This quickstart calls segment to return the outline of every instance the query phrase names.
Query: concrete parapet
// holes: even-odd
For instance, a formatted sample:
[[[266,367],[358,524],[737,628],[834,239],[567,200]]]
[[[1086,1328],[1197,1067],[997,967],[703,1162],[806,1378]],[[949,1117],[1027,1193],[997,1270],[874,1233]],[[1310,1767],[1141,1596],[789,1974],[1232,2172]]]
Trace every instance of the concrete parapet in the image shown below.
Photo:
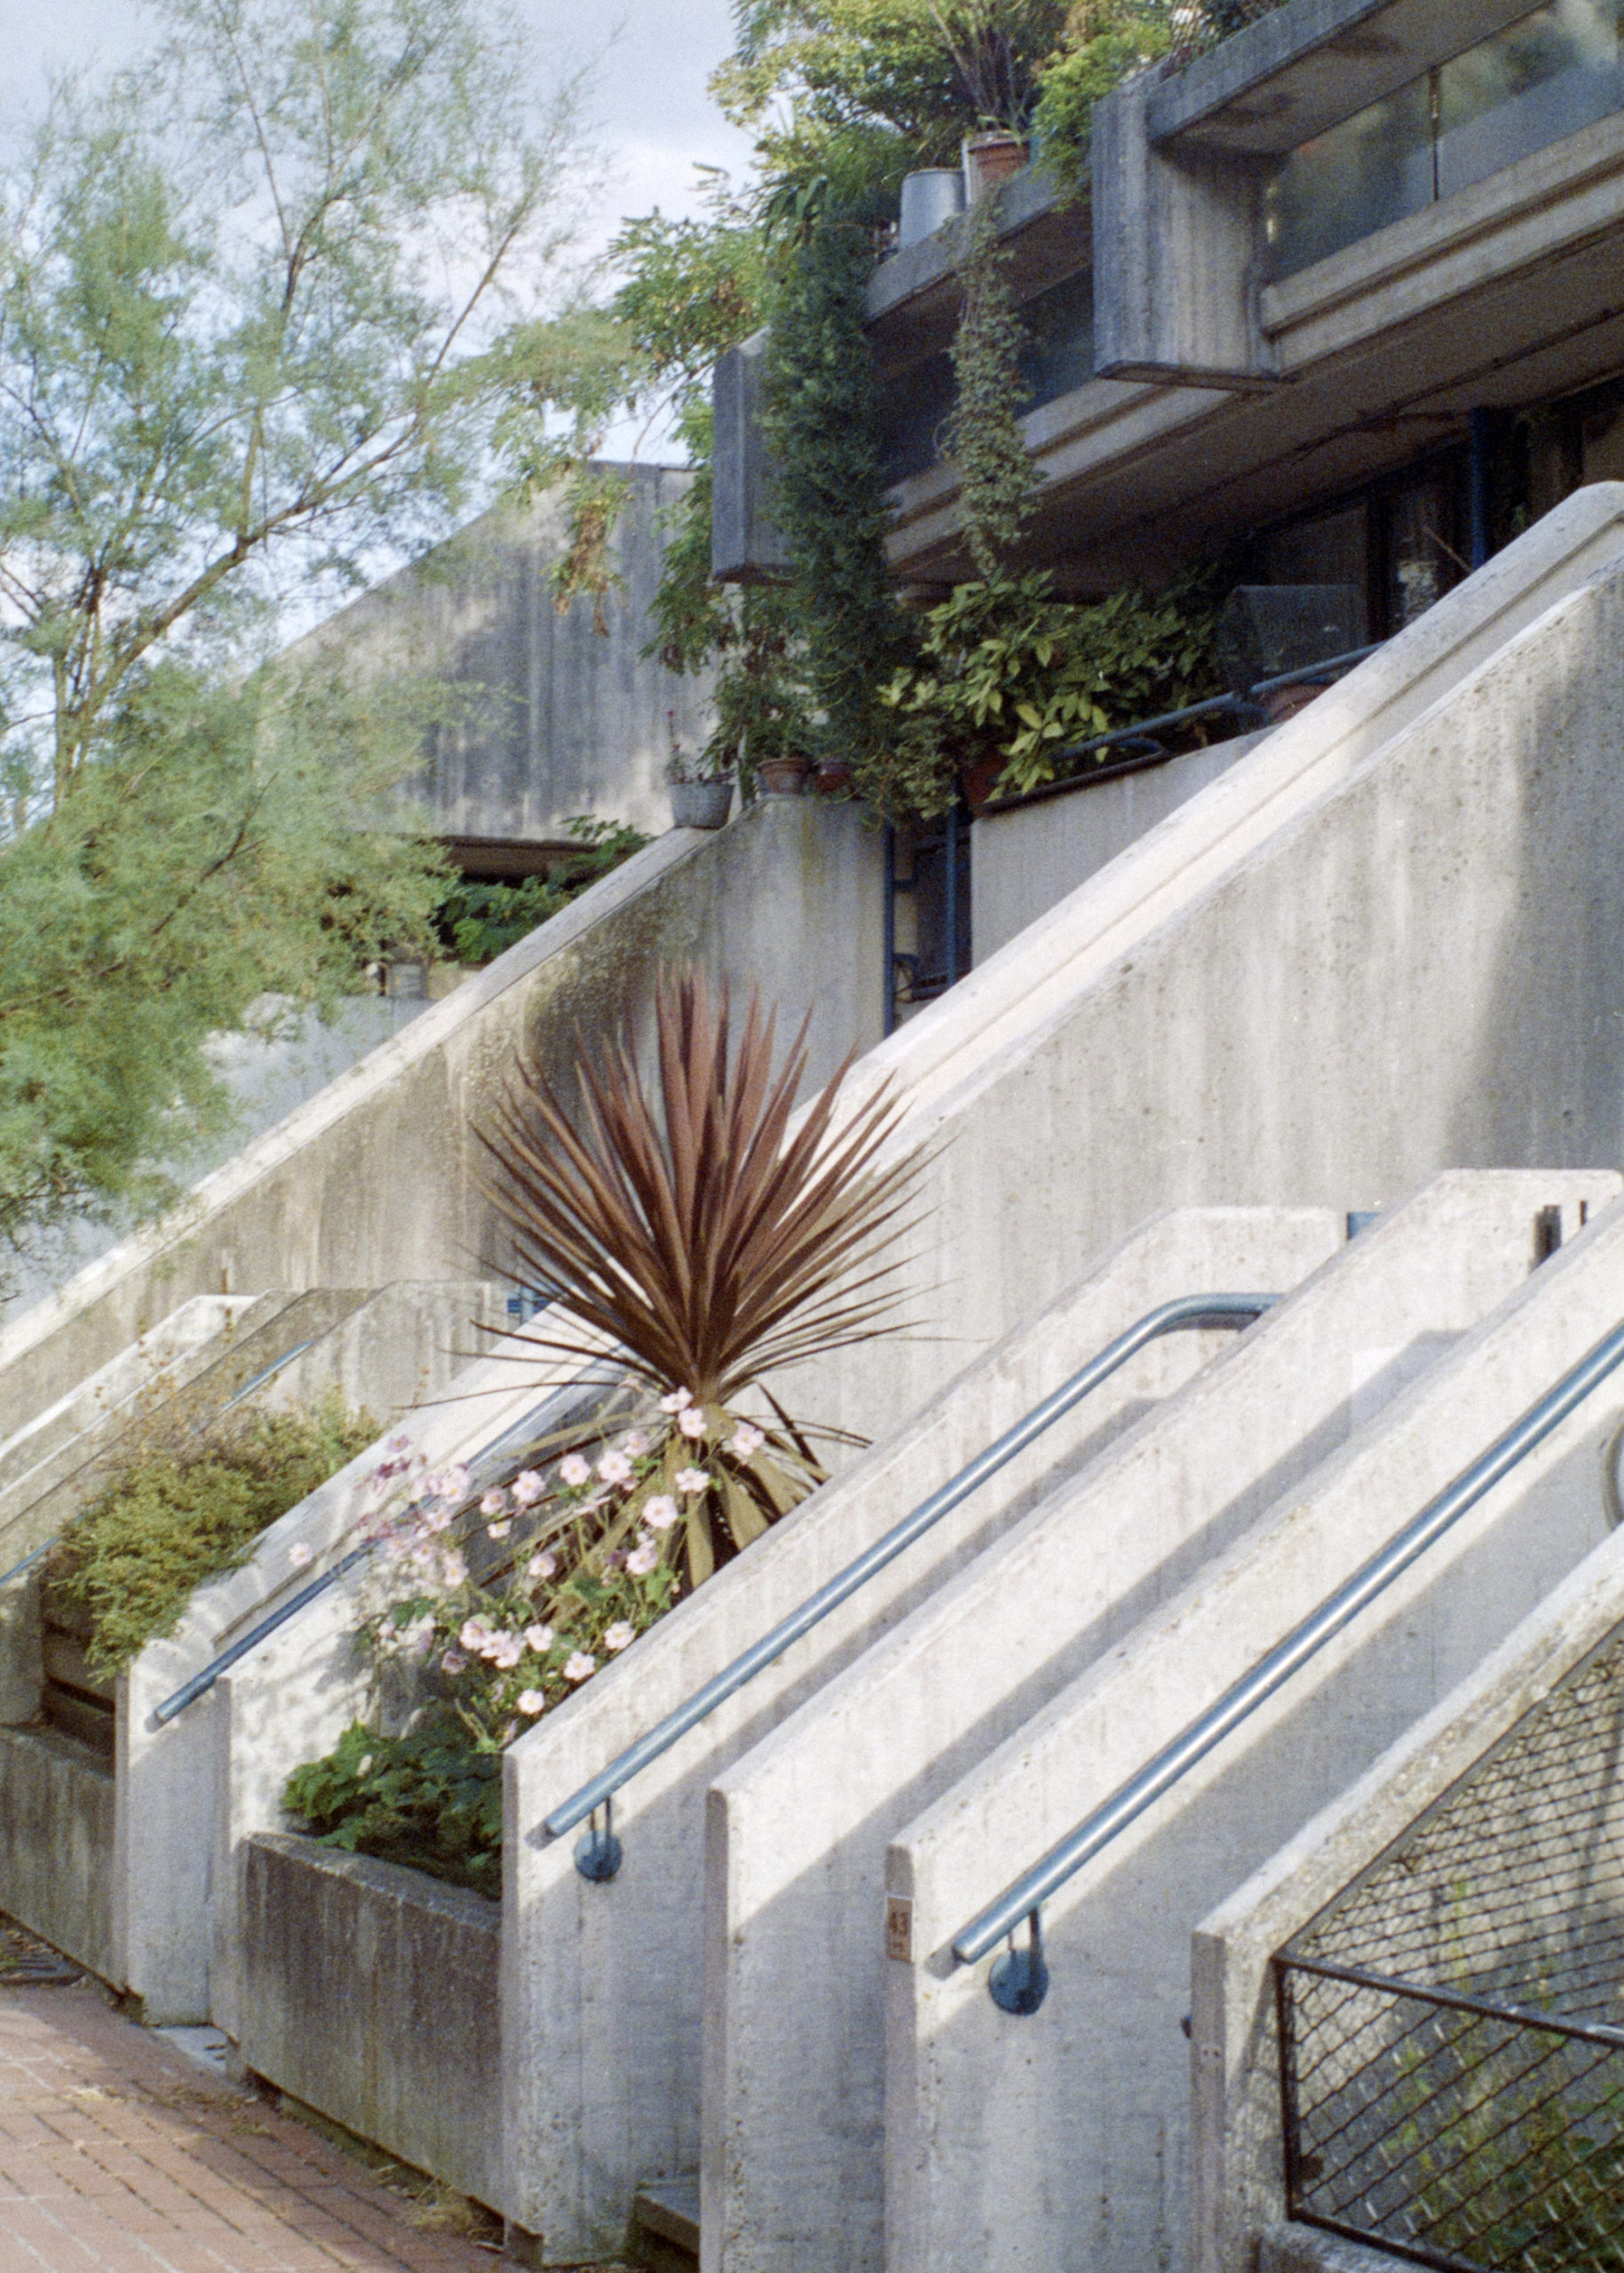
[[[1256,2261],[1257,2273],[1403,2273],[1403,2269],[1414,2262],[1303,2224],[1282,2222],[1267,2229],[1259,2239]]]
[[[867,1055],[854,1077],[853,1101],[889,1076],[907,1106],[893,1147],[928,1155],[922,1192],[931,1242],[919,1271],[932,1332],[991,1340],[1054,1295],[1073,1268],[1161,1206],[1218,1202],[1370,1208],[1452,1165],[1583,1167],[1624,1158],[1624,1095],[1612,1038],[1624,1017],[1624,969],[1610,953],[1624,851],[1616,754],[1624,721],[1624,487],[1581,491]],[[863,1364],[786,1374],[780,1392],[789,1407],[871,1434],[921,1405],[944,1377],[941,1346],[922,1336],[866,1352]]]
[[[191,1295],[246,1287],[379,1287],[395,1280],[459,1278],[502,1261],[487,1208],[476,1188],[471,1119],[479,1099],[522,1041],[567,1089],[577,1026],[596,1034],[628,1017],[642,1026],[660,967],[694,961],[741,992],[755,981],[791,1027],[811,1010],[809,1080],[823,1080],[849,1051],[872,1043],[883,1028],[883,850],[853,805],[806,798],[764,800],[721,832],[672,831],[624,864],[201,1183],[178,1214],[97,1258],[55,1295],[0,1329],[0,1430],[16,1430]]]
[[[1278,2055],[1269,1960],[1547,1699],[1624,1622],[1624,1534],[1615,1532],[1598,1545],[1430,1710],[1415,1718],[1374,1762],[1283,1843],[1240,1886],[1199,1921],[1192,1941],[1194,2264],[1204,2273],[1237,2273],[1256,2262],[1296,2268],[1279,2254],[1283,2200]],[[1574,1484],[1596,1494],[1595,1466],[1580,1460]],[[1617,1320],[1616,1295],[1590,1316]],[[1284,2229],[1309,2248],[1311,2229],[1294,2225]]]
[[[1067,785],[1048,796],[981,815],[971,827],[972,961],[980,965],[1253,748],[1263,736],[1255,732],[1152,766],[1124,770],[1111,779]]]
[[[249,1841],[244,1872],[242,2059],[251,2071],[416,2168],[484,2204],[499,2193],[501,2058],[497,2006],[499,1907],[482,1897],[408,1870],[289,1835],[263,1835]]]
[[[940,2154],[972,2191],[985,2181],[989,2214],[931,2231],[937,2268],[1042,2265],[1060,2253],[1032,2243],[1041,2204],[1066,2202],[1102,2267],[1094,2222],[1052,2164],[1083,2172],[1088,2148],[1073,2123],[1063,2146],[1024,2083],[1051,2016],[975,2066],[955,2116],[963,2139],[996,2124],[999,2151],[960,2157],[945,2130],[921,2144],[907,2094],[893,2109],[885,2082],[887,2002],[914,1983],[921,1998],[949,1999],[956,2031],[978,2034],[985,1992],[966,2021],[961,1986],[938,1977],[942,1943],[978,1905],[953,1913],[961,1886],[887,1880],[886,1846],[939,1801],[951,1826],[961,1819],[947,1794],[1091,1667],[1113,1664],[1140,1623],[1200,1580],[1231,1547],[1527,1278],[1537,1256],[1536,1213],[1558,1203],[1568,1232],[1620,1188],[1616,1176],[1446,1175],[1349,1245],[1216,1360],[1003,1533],[735,1763],[712,1778],[708,1858],[703,2193],[707,2273],[761,2273],[788,2261],[812,2273],[866,2273],[881,2263],[887,2154],[922,2183]],[[967,1870],[1000,1873],[994,1893],[1049,1843],[1037,1831],[1078,1796],[1065,1773],[1024,1803],[1015,1833],[952,1851]],[[914,1902],[908,1965],[888,1964],[881,1929],[887,1889]],[[1071,2044],[1070,2091],[1097,2065],[1096,2046]],[[1193,1696],[1220,1653],[1202,1643],[1185,1672]],[[1136,2229],[1132,2264],[1154,2261],[1151,2243]],[[921,2123],[928,2126],[931,2088],[920,2079]]]
[[[1099,1259],[1084,1277],[946,1384],[919,1415],[887,1431],[879,1444],[512,1746],[506,1764],[503,2016],[510,2196],[500,2205],[521,2227],[547,2235],[549,2261],[571,2262],[614,2249],[638,2184],[696,2170],[700,2148],[705,1789],[713,1778],[971,1559],[1066,1473],[1097,1453],[1230,1343],[1229,1334],[1188,1334],[1150,1345],[1035,1445],[629,1785],[615,1804],[625,1862],[612,1884],[587,1884],[573,1868],[574,1834],[551,1842],[539,1826],[546,1814],[814,1591],[1149,1309],[1183,1293],[1292,1287],[1338,1248],[1343,1225],[1328,1210],[1191,1210],[1160,1216]]]
[[[1042,1907],[1050,1996],[1035,2019],[1011,2018],[986,1994],[986,1965],[955,1967],[953,1937],[1184,1729],[1485,1450],[1617,1320],[1624,1204],[1617,1201],[1567,1248],[1522,1284],[1346,1444],[1287,1487],[1228,1549],[1209,1559],[899,1833],[888,1857],[887,1894],[912,1905],[914,1962],[887,1966],[887,2273],[1004,2273],[1055,2260],[1066,2237],[1081,2236],[1098,2273],[1190,2261],[1189,2053],[1181,2032],[1187,1936],[1206,1909],[1466,1674],[1605,1533],[1596,1450],[1624,1404],[1624,1383],[1611,1380],[1358,1619]],[[1525,1219],[1541,1186],[1533,1176],[1483,1178],[1504,1198],[1520,1184]],[[1370,1239],[1397,1264],[1403,1216]],[[1013,2190],[1007,2181],[1024,2154],[1045,2183]],[[1569,1229],[1584,1187],[1556,1178]],[[1596,1177],[1588,1194],[1593,1212],[1620,1180]]]
[[[7,1913],[104,1980],[115,1981],[117,1969],[112,1910],[115,1800],[113,1775],[86,1747],[50,1730],[0,1728],[0,1839],[4,1843],[4,1907]]]

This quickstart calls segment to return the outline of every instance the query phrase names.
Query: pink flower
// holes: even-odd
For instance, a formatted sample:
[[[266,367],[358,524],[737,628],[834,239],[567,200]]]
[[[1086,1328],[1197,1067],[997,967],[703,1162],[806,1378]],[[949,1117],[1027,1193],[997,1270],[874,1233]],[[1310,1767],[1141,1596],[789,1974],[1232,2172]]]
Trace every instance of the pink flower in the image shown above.
[[[706,1432],[706,1423],[702,1408],[691,1403],[678,1414],[678,1428],[684,1435],[693,1440],[702,1438]]]
[[[457,1638],[463,1649],[471,1654],[483,1654],[491,1635],[489,1630],[480,1620],[471,1617],[463,1623]]]
[[[553,1576],[557,1568],[557,1558],[551,1552],[544,1551],[531,1557],[527,1566],[527,1573],[531,1581],[543,1581]]]
[[[685,1496],[691,1496],[708,1491],[711,1481],[709,1472],[704,1469],[690,1466],[678,1471],[675,1479],[676,1490]]]
[[[466,1465],[459,1463],[444,1471],[440,1480],[440,1497],[458,1502],[468,1495],[471,1480],[470,1472]]]
[[[313,1549],[305,1542],[296,1542],[288,1548],[287,1559],[290,1566],[296,1569],[301,1569],[308,1565],[313,1559]]]
[[[448,1589],[456,1589],[467,1582],[468,1572],[465,1559],[459,1552],[447,1551],[442,1556],[440,1564],[440,1581]]]
[[[499,1487],[487,1491],[480,1501],[480,1513],[487,1518],[496,1518],[507,1514],[509,1503],[505,1491]]]
[[[763,1430],[746,1422],[741,1422],[726,1445],[726,1450],[735,1458],[742,1461],[750,1459],[766,1443]]]
[[[539,1715],[544,1709],[546,1700],[543,1692],[534,1689],[527,1689],[520,1693],[517,1700],[517,1710],[529,1717]]]
[[[542,1655],[551,1649],[554,1637],[554,1630],[549,1624],[535,1623],[524,1628],[524,1640],[528,1648],[537,1655]]]
[[[498,1632],[491,1636],[482,1653],[492,1665],[500,1670],[511,1670],[519,1661],[523,1653],[523,1641],[519,1635],[510,1632]]]
[[[644,1533],[634,1549],[627,1556],[625,1568],[630,1574],[639,1577],[650,1574],[657,1566],[660,1557],[660,1547],[655,1540]]]
[[[561,1481],[569,1488],[578,1488],[589,1483],[591,1474],[590,1465],[580,1453],[570,1453],[560,1461],[558,1473]]]
[[[620,1485],[630,1482],[633,1473],[631,1461],[619,1450],[606,1453],[598,1463],[598,1475],[602,1481],[612,1485]]]
[[[676,1501],[668,1494],[654,1495],[645,1502],[641,1512],[643,1521],[652,1532],[660,1532],[669,1529],[677,1521],[678,1513]]]
[[[679,1388],[660,1400],[661,1410],[671,1415],[678,1414],[693,1403],[692,1392],[685,1388]]]
[[[569,1659],[563,1668],[564,1677],[573,1683],[578,1683],[587,1679],[596,1671],[596,1660],[591,1655],[577,1651]]]
[[[619,1653],[636,1638],[636,1629],[628,1621],[617,1621],[607,1628],[602,1637],[605,1649],[613,1653]]]
[[[442,1670],[448,1675],[455,1675],[465,1669],[468,1660],[459,1651],[448,1650],[442,1656],[440,1662]]]
[[[506,1538],[512,1529],[512,1517],[504,1520],[492,1523],[487,1525],[487,1535],[491,1540],[499,1541]]]
[[[628,1457],[635,1460],[646,1454],[649,1448],[649,1440],[646,1433],[639,1430],[633,1430],[622,1441],[621,1448]]]
[[[542,1477],[535,1471],[527,1470],[519,1473],[513,1480],[511,1487],[512,1499],[517,1507],[523,1509],[535,1505],[545,1496],[545,1485]]]

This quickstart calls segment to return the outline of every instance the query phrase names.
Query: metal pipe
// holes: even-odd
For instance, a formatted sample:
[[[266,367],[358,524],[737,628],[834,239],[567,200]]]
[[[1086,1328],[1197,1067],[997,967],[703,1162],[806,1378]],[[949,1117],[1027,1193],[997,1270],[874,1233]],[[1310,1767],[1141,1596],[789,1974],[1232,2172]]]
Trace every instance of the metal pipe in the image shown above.
[[[1605,2024],[1580,2023],[1488,2001],[1463,1993],[1362,1969],[1287,1955],[1274,1959],[1277,1968],[1300,1972],[1493,2020],[1502,2020],[1616,2049],[1624,2048],[1624,2029]]]
[[[1228,693],[1117,730],[1111,730],[1079,743],[1066,746],[1057,756],[1066,758],[1086,756],[1093,750],[1139,736],[1149,735],[1206,717],[1248,709],[1264,695],[1351,669],[1376,652],[1385,642],[1378,641],[1257,682],[1242,695]]]
[[[1493,415],[1485,408],[1472,408],[1469,418],[1470,564],[1474,571],[1485,564],[1492,553],[1491,505]]]
[[[544,1818],[544,1832],[556,1839],[583,1821],[636,1775],[762,1671],[976,1490],[1147,1343],[1170,1332],[1242,1328],[1280,1299],[1276,1294],[1194,1294],[1164,1303],[1143,1317],[820,1588]]]
[[[1624,1323],[1601,1340],[1477,1459],[1200,1715],[963,1929],[952,1943],[953,1956],[961,1965],[976,1962],[1168,1790],[1350,1623],[1557,1428],[1624,1359]]]
[[[894,826],[888,821],[884,828],[884,852],[883,922],[883,1034],[888,1036],[894,1031],[896,1021],[896,844]]]
[[[370,1540],[353,1550],[263,1618],[154,1709],[154,1724],[165,1725],[212,1687],[220,1675],[313,1601],[327,1591],[373,1550]],[[562,1415],[553,1412],[560,1398],[579,1398],[582,1390],[602,1390],[604,1383],[589,1382],[562,1385],[505,1431],[479,1457],[472,1489],[479,1492],[479,1481],[534,1440],[547,1421],[569,1420],[574,1408],[566,1405]],[[611,1394],[622,1385],[613,1383]]]

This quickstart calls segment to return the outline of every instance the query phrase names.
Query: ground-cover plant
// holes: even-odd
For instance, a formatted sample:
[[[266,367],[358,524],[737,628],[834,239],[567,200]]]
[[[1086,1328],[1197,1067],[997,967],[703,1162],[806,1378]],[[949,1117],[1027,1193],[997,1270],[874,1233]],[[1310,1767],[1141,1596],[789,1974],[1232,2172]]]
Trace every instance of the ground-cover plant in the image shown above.
[[[194,1590],[205,1580],[247,1563],[261,1532],[376,1438],[376,1423],[364,1414],[349,1411],[336,1391],[308,1409],[273,1413],[244,1408],[201,1427],[184,1414],[151,1423],[119,1471],[64,1530],[46,1559],[44,1581],[54,1595],[89,1615],[87,1658],[92,1671],[104,1676],[122,1671],[150,1640],[174,1631]]]
[[[804,1026],[777,1067],[774,1023],[753,999],[736,1034],[727,1005],[693,974],[662,980],[656,991],[656,1078],[646,1085],[628,1034],[576,1060],[581,1107],[572,1113],[537,1068],[520,1061],[479,1132],[490,1163],[487,1191],[511,1238],[512,1275],[556,1299],[521,1336],[541,1353],[609,1367],[639,1402],[636,1426],[536,1448],[531,1464],[478,1489],[466,1469],[427,1474],[404,1438],[392,1439],[376,1477],[369,1604],[360,1638],[379,1671],[377,1726],[352,1728],[331,1754],[295,1771],[286,1804],[321,1838],[495,1891],[495,1756],[516,1735],[581,1686],[714,1570],[748,1548],[823,1479],[815,1430],[789,1419],[762,1379],[773,1369],[900,1330],[893,1288],[918,1163],[879,1160],[896,1114],[883,1090],[839,1119],[844,1065],[791,1125],[807,1057]],[[405,1727],[387,1727],[385,1699],[406,1699]]]
[[[585,815],[572,816],[565,825],[579,850],[551,874],[529,877],[515,884],[460,881],[448,886],[435,913],[435,928],[440,940],[459,963],[477,969],[487,965],[650,841],[630,825]]]

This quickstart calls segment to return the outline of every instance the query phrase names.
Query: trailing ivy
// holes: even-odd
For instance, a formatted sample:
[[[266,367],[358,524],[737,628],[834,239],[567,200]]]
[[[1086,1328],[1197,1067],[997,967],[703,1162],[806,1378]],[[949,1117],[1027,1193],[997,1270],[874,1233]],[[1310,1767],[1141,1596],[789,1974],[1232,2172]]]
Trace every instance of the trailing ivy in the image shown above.
[[[1026,333],[1013,303],[1008,278],[1009,251],[999,241],[1001,196],[985,195],[970,218],[962,274],[962,314],[950,351],[956,383],[956,400],[948,424],[946,451],[959,475],[963,530],[978,573],[984,581],[997,577],[1031,513],[1040,483],[1018,424],[1024,393],[1019,364]]]
[[[768,346],[766,437],[776,470],[775,509],[790,558],[801,664],[814,714],[812,730],[820,753],[850,762],[860,787],[878,752],[883,722],[877,692],[899,651],[899,621],[887,573],[884,540],[889,516],[876,429],[875,377],[862,320],[866,289],[873,266],[872,238],[865,219],[823,178],[781,199],[777,210],[780,252]]]

